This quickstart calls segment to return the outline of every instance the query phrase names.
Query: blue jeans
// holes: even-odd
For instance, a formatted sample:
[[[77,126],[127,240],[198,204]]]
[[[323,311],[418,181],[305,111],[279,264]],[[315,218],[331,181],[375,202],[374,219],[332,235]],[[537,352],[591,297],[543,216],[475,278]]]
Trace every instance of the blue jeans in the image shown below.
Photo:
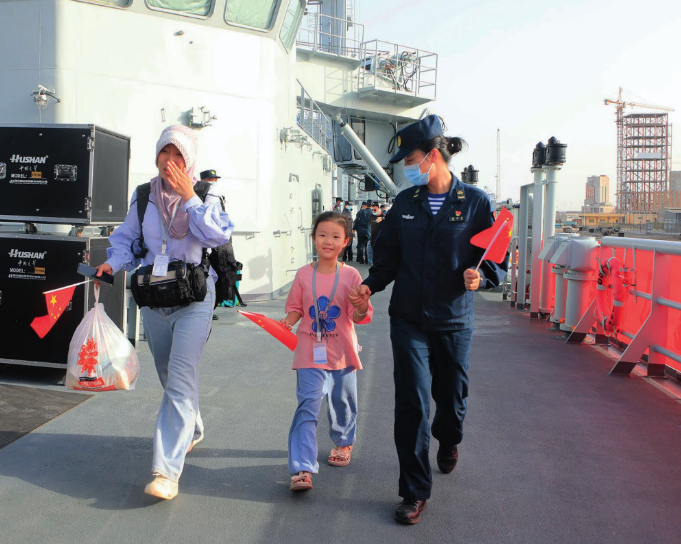
[[[288,447],[289,451],[288,464],[290,474],[294,475],[301,471],[317,473],[319,466],[317,460],[318,449],[316,435],[320,408],[325,397],[327,401],[330,438],[337,447],[349,446],[355,444],[357,412],[357,374],[352,367],[340,370],[327,370],[307,368],[297,370],[297,392],[298,404],[289,433]]]
[[[400,467],[399,495],[407,500],[426,500],[430,498],[432,486],[432,475],[429,459],[429,449],[431,429],[429,422],[431,391],[436,408],[432,426],[432,435],[443,445],[447,447],[459,444],[463,437],[463,423],[466,413],[466,401],[469,383],[467,373],[469,366],[468,360],[473,330],[427,331],[421,329],[419,323],[395,317],[390,318],[394,365],[395,399],[395,417],[394,434]]]
[[[367,251],[367,261],[370,265],[371,264],[373,263],[373,247],[371,241],[369,241],[366,247],[367,248],[366,253]]]
[[[164,392],[158,414],[154,437],[152,472],[178,482],[183,469],[186,452],[193,439],[203,434],[203,424],[199,411],[199,384],[198,365],[210,331],[215,295],[215,286],[212,278],[208,278],[208,292],[204,301],[191,303],[187,306],[153,309],[146,307],[142,310],[144,328]]]

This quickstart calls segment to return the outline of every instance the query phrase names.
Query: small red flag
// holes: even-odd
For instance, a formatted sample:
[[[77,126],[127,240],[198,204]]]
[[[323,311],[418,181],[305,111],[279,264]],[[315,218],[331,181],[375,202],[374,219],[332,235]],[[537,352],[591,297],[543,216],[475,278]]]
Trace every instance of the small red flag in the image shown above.
[[[32,321],[31,326],[40,338],[44,338],[51,329],[58,319],[66,309],[72,298],[76,285],[72,285],[64,288],[50,291],[44,293],[46,303],[48,310],[48,315],[37,317]]]
[[[261,314],[239,310],[237,311],[258,325],[275,338],[281,342],[292,351],[294,351],[298,342],[297,336],[276,320],[267,317]]]
[[[471,238],[471,244],[486,249],[484,254],[482,260],[490,260],[497,263],[503,263],[512,237],[513,220],[513,216],[509,210],[503,207],[497,217],[493,225],[489,228],[477,234]]]

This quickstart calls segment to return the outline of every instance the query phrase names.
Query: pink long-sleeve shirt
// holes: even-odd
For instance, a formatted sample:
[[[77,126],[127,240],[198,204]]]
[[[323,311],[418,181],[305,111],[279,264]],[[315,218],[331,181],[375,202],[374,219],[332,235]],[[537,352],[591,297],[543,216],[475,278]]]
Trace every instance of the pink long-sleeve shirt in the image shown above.
[[[317,335],[313,327],[316,313],[312,287],[313,265],[306,265],[297,272],[286,302],[285,312],[298,312],[303,316],[296,331],[298,343],[294,352],[293,369],[306,368],[315,368],[327,370],[337,370],[349,367],[362,368],[358,353],[359,347],[352,317],[355,310],[349,299],[350,288],[361,284],[362,278],[359,272],[350,266],[342,265],[340,269],[339,283],[330,308],[327,308],[336,273],[324,274],[317,272],[316,283],[317,296],[319,297],[321,310],[327,312],[328,316],[322,325],[323,339],[326,344],[327,364],[314,364],[313,345],[317,340]],[[370,323],[373,313],[373,309],[370,302],[366,317],[358,324]]]

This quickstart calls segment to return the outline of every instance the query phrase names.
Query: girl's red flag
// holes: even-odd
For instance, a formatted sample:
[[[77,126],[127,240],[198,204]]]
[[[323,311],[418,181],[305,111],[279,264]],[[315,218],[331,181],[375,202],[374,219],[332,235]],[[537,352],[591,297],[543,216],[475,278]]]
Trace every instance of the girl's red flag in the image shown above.
[[[477,234],[471,238],[471,244],[483,248],[487,248],[482,260],[489,260],[501,264],[504,260],[511,240],[513,223],[514,218],[510,211],[503,206],[493,225],[489,228]]]
[[[298,340],[296,336],[279,322],[261,314],[239,310],[237,311],[258,325],[282,343],[292,351],[294,351],[297,345]]]

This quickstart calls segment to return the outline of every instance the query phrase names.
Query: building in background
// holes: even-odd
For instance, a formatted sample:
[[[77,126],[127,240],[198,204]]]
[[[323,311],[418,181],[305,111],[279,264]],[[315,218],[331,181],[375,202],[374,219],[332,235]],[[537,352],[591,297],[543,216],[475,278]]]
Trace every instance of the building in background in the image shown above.
[[[591,176],[587,178],[585,199],[582,208],[582,213],[610,213],[614,211],[615,207],[609,200],[609,177],[604,174],[599,176]]]
[[[669,196],[666,203],[667,205],[657,210],[657,215],[656,222],[663,225],[665,229],[669,229],[677,231],[681,230],[681,171],[670,171],[670,177]]]
[[[583,229],[602,227],[614,227],[620,225],[625,222],[625,218],[624,214],[616,213],[583,212],[581,215],[581,225]]]
[[[670,174],[670,189],[672,192],[681,191],[681,171],[672,171]]]

